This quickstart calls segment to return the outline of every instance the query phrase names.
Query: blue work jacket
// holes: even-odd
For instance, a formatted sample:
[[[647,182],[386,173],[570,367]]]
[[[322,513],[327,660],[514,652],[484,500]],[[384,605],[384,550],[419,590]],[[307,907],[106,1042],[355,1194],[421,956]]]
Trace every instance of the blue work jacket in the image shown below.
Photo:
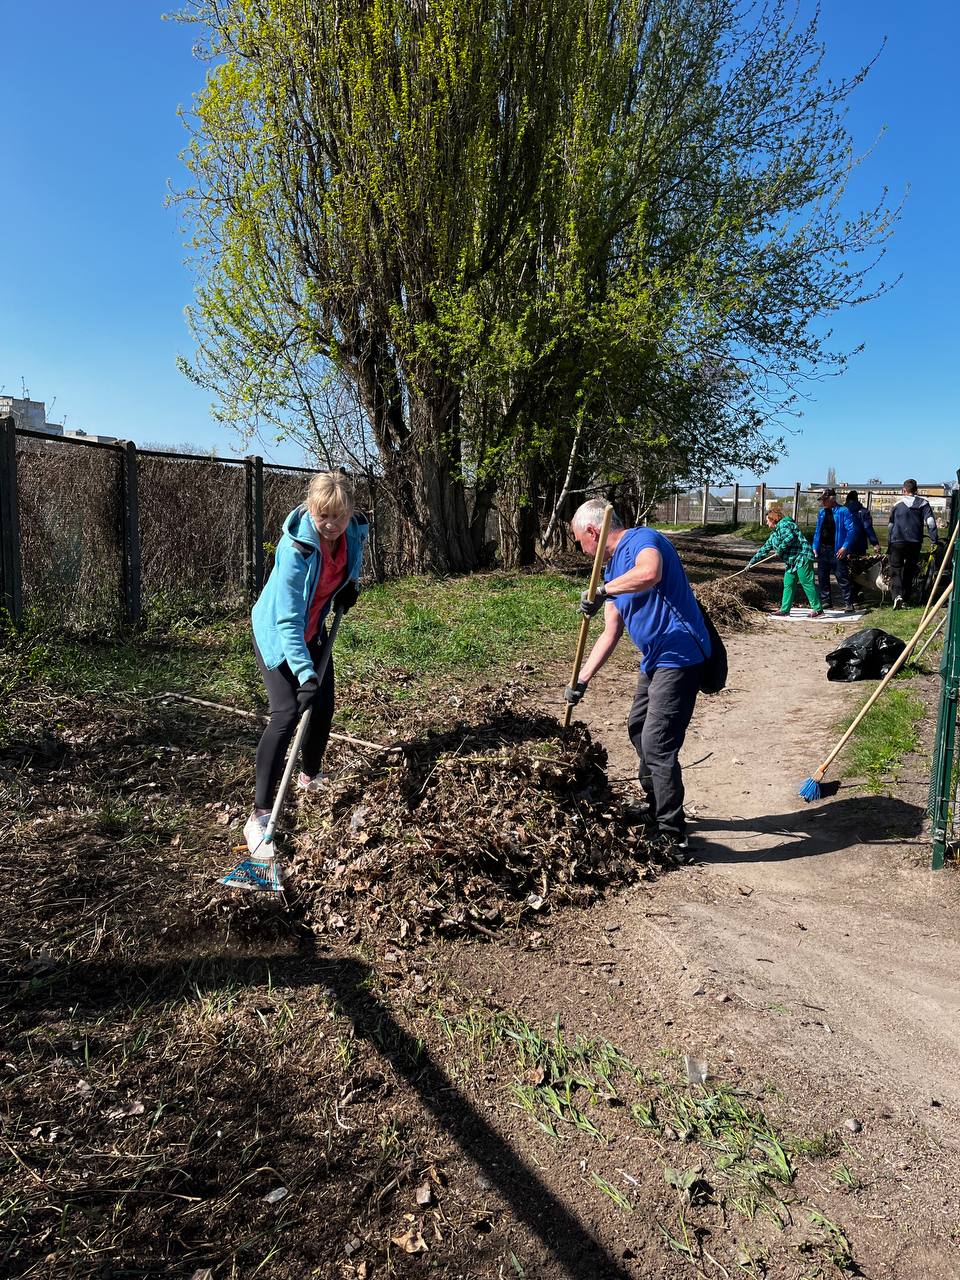
[[[254,638],[267,669],[276,669],[285,661],[301,685],[316,675],[305,637],[305,631],[309,607],[320,575],[323,553],[322,542],[305,505],[301,505],[286,518],[275,554],[274,567],[251,613]],[[347,546],[347,567],[345,577],[359,581],[369,526],[364,516],[355,513],[345,531]],[[331,608],[329,601],[321,616],[321,624]]]
[[[836,531],[834,549],[835,553],[845,548],[849,553],[856,534],[856,530],[854,518],[845,506],[837,505],[832,508]],[[812,546],[815,554],[819,554],[822,525],[826,514],[826,509],[820,509]]]

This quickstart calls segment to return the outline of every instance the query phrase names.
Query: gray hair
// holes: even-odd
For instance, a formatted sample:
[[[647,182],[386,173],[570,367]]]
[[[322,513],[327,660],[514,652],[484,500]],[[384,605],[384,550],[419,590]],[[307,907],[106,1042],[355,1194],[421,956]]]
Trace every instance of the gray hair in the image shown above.
[[[571,525],[581,530],[589,526],[593,526],[599,530],[602,525],[604,513],[608,504],[604,499],[591,499],[581,505],[576,511],[571,520]],[[612,511],[610,529],[623,529],[623,524],[616,512]]]

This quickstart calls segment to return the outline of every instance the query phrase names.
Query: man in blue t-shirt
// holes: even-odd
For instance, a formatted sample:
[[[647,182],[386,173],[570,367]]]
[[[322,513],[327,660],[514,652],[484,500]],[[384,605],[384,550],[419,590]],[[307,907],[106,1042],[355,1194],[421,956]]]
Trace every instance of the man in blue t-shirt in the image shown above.
[[[604,629],[581,668],[578,684],[565,690],[565,701],[575,705],[581,700],[593,675],[605,664],[626,629],[642,656],[636,694],[627,721],[628,732],[639,758],[638,778],[647,800],[648,813],[669,848],[687,848],[682,775],[678,757],[693,711],[711,645],[704,621],[674,546],[662,534],[645,527],[626,529],[614,513],[604,552],[604,583],[591,603],[584,592],[580,610],[589,618],[603,608]],[[574,515],[570,529],[582,551],[592,558],[596,553],[606,503],[595,499],[582,505]]]

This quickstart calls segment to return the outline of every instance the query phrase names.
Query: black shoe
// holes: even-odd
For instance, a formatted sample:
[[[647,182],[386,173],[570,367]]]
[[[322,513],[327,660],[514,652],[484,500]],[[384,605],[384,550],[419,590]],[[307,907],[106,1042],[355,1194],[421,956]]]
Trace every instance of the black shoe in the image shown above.
[[[851,615],[859,613],[860,611],[856,605],[852,604],[849,604],[844,607],[843,612],[846,615]]]
[[[905,606],[904,600],[902,596],[898,596],[894,599],[892,608],[895,610],[902,610]]]
[[[642,802],[635,804],[626,804],[624,812],[629,825],[642,825],[646,828],[656,829],[656,820],[654,810],[647,804]]]
[[[693,861],[690,851],[689,838],[685,832],[678,833],[660,829],[653,843],[654,852],[665,862],[674,865],[684,865]]]

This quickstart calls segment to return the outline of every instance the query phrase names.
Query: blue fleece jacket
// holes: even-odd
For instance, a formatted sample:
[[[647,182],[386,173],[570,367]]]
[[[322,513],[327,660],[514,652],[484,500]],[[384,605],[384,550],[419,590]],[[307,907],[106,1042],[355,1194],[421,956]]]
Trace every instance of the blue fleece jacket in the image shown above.
[[[835,536],[834,553],[846,548],[849,553],[856,534],[855,521],[846,506],[835,505],[832,509],[835,523]],[[827,509],[821,507],[813,540],[813,551],[819,555],[821,532]]]
[[[323,553],[322,541],[304,504],[289,514],[283,525],[283,533],[276,549],[273,569],[251,613],[254,638],[267,669],[275,669],[285,661],[301,685],[317,675],[305,639],[307,615],[321,569]],[[356,513],[351,519],[345,532],[347,543],[347,569],[345,577],[359,581],[368,530],[366,518]],[[329,602],[321,616],[321,622],[330,610]]]

